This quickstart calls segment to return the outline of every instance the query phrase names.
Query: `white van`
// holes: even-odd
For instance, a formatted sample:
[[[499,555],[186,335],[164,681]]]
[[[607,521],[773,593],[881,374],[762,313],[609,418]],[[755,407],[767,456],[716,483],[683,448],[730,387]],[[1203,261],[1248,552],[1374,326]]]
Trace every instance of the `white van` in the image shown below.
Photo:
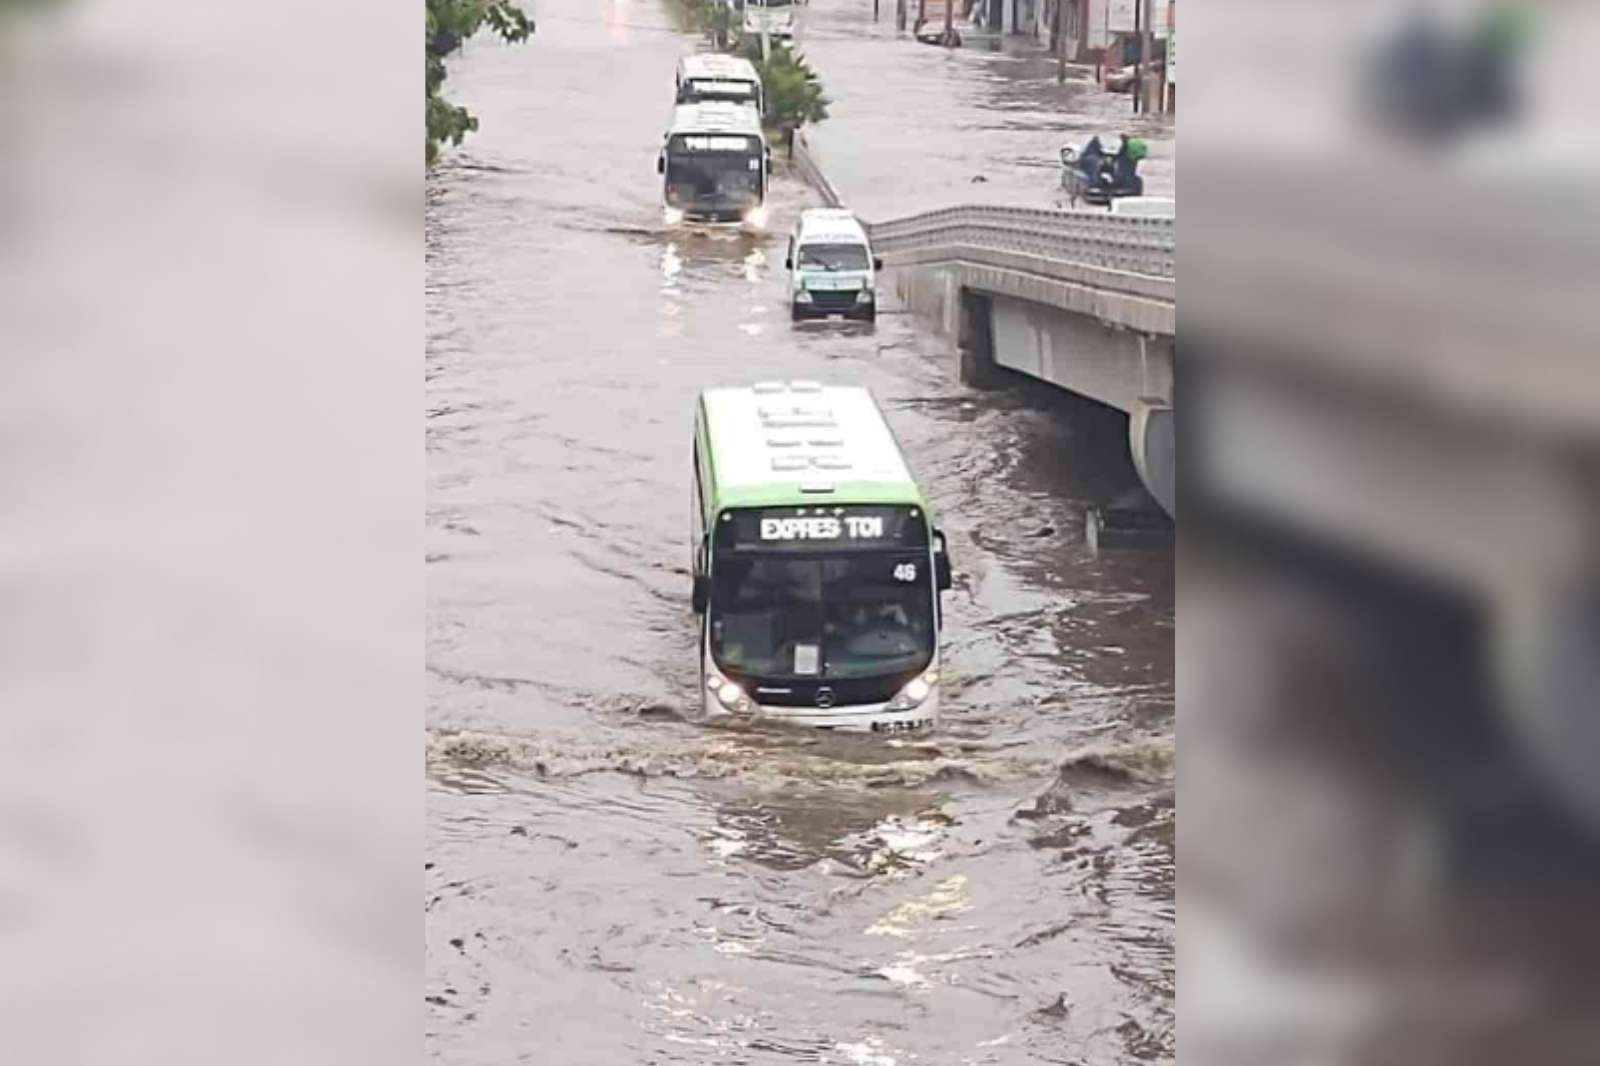
[[[795,0],[744,0],[743,33],[748,38],[758,38],[764,33],[771,39],[791,43],[798,35],[798,12]]]
[[[866,230],[850,210],[813,207],[802,211],[789,240],[784,266],[789,270],[791,316],[795,320],[839,314],[849,318],[873,322],[876,310],[876,271],[882,270],[882,261],[872,254]]]

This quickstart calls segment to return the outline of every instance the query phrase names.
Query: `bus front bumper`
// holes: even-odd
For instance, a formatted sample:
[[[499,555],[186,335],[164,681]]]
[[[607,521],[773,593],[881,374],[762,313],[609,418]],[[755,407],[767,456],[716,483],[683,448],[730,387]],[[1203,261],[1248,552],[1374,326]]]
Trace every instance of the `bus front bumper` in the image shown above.
[[[695,223],[716,223],[748,224],[754,219],[758,225],[764,225],[766,217],[766,207],[755,199],[731,201],[724,200],[714,201],[684,197],[668,197],[666,204],[667,210],[678,212],[682,220]]]
[[[707,715],[713,717],[742,717],[802,726],[849,732],[903,733],[933,729],[938,725],[940,696],[936,687],[919,705],[908,710],[887,711],[887,703],[823,709],[811,707],[773,706],[751,703],[747,711],[730,712],[712,695],[707,695],[705,705]]]

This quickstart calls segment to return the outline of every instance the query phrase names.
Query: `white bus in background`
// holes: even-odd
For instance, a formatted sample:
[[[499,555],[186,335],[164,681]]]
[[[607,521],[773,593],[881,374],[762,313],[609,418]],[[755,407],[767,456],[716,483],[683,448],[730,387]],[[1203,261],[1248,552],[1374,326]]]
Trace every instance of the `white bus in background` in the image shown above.
[[[758,112],[749,106],[720,101],[678,105],[658,157],[657,168],[663,179],[663,201],[669,224],[681,221],[736,222],[757,230],[765,227],[771,159]]]
[[[678,64],[675,87],[677,104],[720,101],[753,106],[759,115],[764,109],[764,97],[761,79],[754,65],[748,59],[719,53],[699,53],[684,56]]]
[[[759,38],[763,32],[773,41],[791,41],[797,36],[798,24],[798,5],[791,0],[744,0],[743,31],[746,36]]]
[[[891,732],[932,728],[939,719],[941,593],[952,586],[945,541],[884,416],[866,388],[773,382],[746,387],[709,388],[701,393],[695,412],[692,530],[693,609],[700,615],[700,690],[707,715],[755,717],[834,729]]]

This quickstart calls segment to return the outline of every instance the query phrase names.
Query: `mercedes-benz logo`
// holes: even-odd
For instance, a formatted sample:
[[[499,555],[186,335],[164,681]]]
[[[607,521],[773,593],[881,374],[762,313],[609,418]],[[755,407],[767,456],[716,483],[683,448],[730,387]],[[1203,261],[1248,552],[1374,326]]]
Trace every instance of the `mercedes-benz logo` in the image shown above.
[[[815,697],[815,702],[818,707],[824,709],[834,707],[836,700],[835,692],[829,687],[822,687],[817,690]]]

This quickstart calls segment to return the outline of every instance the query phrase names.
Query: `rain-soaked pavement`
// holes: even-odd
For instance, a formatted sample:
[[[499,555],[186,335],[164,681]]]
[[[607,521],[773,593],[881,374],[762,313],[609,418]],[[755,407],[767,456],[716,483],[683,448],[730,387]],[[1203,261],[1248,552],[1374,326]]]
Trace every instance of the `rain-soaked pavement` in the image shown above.
[[[1174,1053],[1173,577],[1167,552],[1089,557],[1081,535],[1084,506],[1122,491],[1131,477],[1115,425],[1079,405],[1030,394],[969,392],[955,382],[950,352],[891,306],[873,327],[792,327],[782,306],[781,239],[668,230],[660,219],[655,161],[677,55],[693,46],[657,3],[548,0],[527,46],[472,41],[451,68],[451,92],[478,113],[483,127],[430,178],[427,212],[428,673],[427,1040],[432,1057],[457,1064],[816,1063],[894,1064],[1172,1062]],[[958,586],[947,598],[945,725],[936,736],[903,741],[704,724],[695,719],[695,620],[688,606],[690,409],[699,387],[776,376],[863,383],[877,391],[949,533]],[[916,48],[829,57],[829,78],[941,61]],[[773,233],[781,235],[809,193],[784,175],[775,180]],[[825,30],[829,9],[816,5],[811,32]]]

